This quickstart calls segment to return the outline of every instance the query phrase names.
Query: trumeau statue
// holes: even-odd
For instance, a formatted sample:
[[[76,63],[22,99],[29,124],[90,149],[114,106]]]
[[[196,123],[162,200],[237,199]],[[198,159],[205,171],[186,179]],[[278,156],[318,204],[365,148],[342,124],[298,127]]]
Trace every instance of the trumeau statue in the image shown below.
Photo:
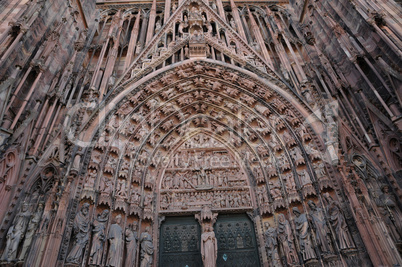
[[[108,219],[109,214],[109,210],[104,210],[103,212],[99,214],[93,224],[93,228],[92,230],[93,234],[92,241],[92,245],[90,253],[90,262],[89,260],[90,265],[94,265],[96,266],[101,264],[102,262],[102,258],[103,246],[106,238],[105,233],[106,224]]]
[[[137,222],[134,222],[134,223],[127,228],[126,227],[125,234],[126,252],[126,256],[125,265],[128,266],[135,266],[136,260],[136,253],[138,237],[137,236]]]
[[[311,210],[310,217],[311,215],[311,220],[314,227],[316,240],[320,248],[323,253],[330,253],[331,251],[330,245],[330,241],[328,237],[329,233],[330,233],[326,223],[326,220],[323,213],[321,208],[318,208],[316,204],[311,200],[310,201],[309,199],[308,204]]]
[[[217,239],[215,238],[215,234],[211,227],[207,225],[204,232],[202,233],[201,238],[201,254],[204,265],[204,267],[214,267],[216,266],[217,254],[218,249],[217,246]]]
[[[44,207],[43,203],[39,203],[38,206],[37,210],[33,216],[32,215],[31,221],[30,221],[26,231],[22,249],[20,255],[18,259],[19,261],[23,261],[32,242],[33,237],[39,225],[40,220],[41,220],[44,208]]]
[[[150,231],[150,227],[146,227],[145,232],[142,233],[140,238],[141,246],[141,262],[140,267],[151,267],[152,265],[152,259],[154,251],[154,247],[152,242],[152,238],[149,232]]]
[[[333,200],[329,193],[324,193],[324,197],[327,202],[327,212],[333,230],[334,230],[338,243],[340,250],[345,249],[354,248],[355,246],[354,242],[350,234],[343,214],[338,202]]]
[[[89,231],[90,227],[89,220],[89,203],[84,203],[81,208],[81,209],[76,216],[74,220],[73,229],[73,245],[70,252],[67,257],[66,262],[71,263],[75,263],[77,264],[81,262],[82,255],[88,242],[89,238]]]
[[[278,251],[278,241],[277,237],[278,237],[277,229],[271,227],[269,223],[267,221],[265,224],[266,231],[265,232],[265,246],[267,250],[268,254],[268,256],[271,260],[272,262],[272,266],[281,266]]]
[[[296,229],[297,235],[299,239],[299,243],[302,256],[304,261],[308,261],[308,260],[316,258],[316,256],[313,247],[312,241],[311,239],[309,226],[306,214],[302,214],[297,207],[295,207],[292,209],[295,216],[295,220],[294,218]]]
[[[24,237],[25,231],[26,231],[31,214],[28,210],[28,204],[23,202],[21,210],[16,216],[11,227],[9,229],[6,236],[7,240],[5,249],[2,256],[1,260],[8,262],[16,260],[17,256],[17,251],[20,243]]]
[[[294,245],[294,239],[289,221],[285,218],[284,214],[279,214],[278,217],[278,228],[277,230],[278,234],[278,238],[280,245],[282,253],[286,256],[286,260],[288,264],[293,264],[297,262],[298,262],[297,255]]]
[[[115,219],[115,223],[111,225],[108,234],[109,247],[109,251],[106,266],[111,266],[116,267],[121,266],[121,264],[123,256],[123,250],[124,246],[123,241],[123,231],[120,225],[121,221],[121,215],[117,215]]]

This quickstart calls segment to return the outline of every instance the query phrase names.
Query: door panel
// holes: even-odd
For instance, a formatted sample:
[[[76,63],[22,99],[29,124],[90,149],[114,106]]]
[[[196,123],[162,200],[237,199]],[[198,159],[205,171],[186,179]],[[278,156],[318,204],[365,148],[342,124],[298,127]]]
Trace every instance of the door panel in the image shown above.
[[[200,250],[200,227],[194,217],[167,217],[164,223],[162,224],[160,232],[160,259],[159,266],[168,267],[202,267],[202,262]]]
[[[216,223],[214,227],[215,235],[218,242],[218,253],[217,266],[220,267],[237,267],[235,266],[244,267],[255,267],[260,265],[253,223],[245,214],[237,214],[233,215],[219,215]]]

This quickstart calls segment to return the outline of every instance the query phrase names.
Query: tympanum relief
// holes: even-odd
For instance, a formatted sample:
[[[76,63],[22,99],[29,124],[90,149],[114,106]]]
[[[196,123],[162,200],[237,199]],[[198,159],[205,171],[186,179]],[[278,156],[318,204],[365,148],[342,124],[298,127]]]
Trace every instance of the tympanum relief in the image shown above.
[[[194,136],[187,141],[183,143],[173,156],[166,169],[161,180],[160,199],[160,207],[162,211],[181,211],[179,210],[197,211],[206,206],[211,206],[214,210],[235,209],[249,209],[252,205],[251,200],[250,189],[246,175],[242,168],[233,155],[219,142],[208,135],[200,133]]]

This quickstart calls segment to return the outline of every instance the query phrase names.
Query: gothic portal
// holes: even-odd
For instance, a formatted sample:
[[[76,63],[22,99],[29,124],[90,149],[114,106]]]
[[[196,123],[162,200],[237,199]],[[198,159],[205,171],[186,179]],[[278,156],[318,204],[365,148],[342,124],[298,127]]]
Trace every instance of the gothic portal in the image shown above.
[[[330,1],[288,0],[218,0],[80,1],[6,0],[0,8],[0,266],[125,266],[140,267],[163,266],[211,267],[280,266],[398,266],[402,264],[402,186],[401,134],[402,42],[401,3],[393,0],[334,0]]]

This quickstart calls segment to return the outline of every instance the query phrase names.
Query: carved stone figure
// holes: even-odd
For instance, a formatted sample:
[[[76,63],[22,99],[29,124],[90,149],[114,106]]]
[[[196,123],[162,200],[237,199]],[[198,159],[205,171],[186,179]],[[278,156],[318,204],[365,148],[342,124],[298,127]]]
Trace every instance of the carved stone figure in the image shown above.
[[[112,189],[113,183],[111,180],[104,176],[105,177],[102,177],[100,188],[101,192],[105,194],[110,194],[112,192],[113,188]]]
[[[294,246],[294,239],[290,225],[289,221],[285,218],[284,214],[279,214],[278,219],[278,226],[277,230],[278,234],[278,240],[279,240],[282,253],[286,256],[286,260],[288,264],[292,264],[297,262],[298,261]]]
[[[339,204],[337,201],[333,200],[329,193],[324,193],[324,197],[327,202],[327,212],[333,230],[334,230],[338,243],[340,249],[346,249],[355,247],[353,240],[350,234],[343,214]]]
[[[159,20],[156,22],[155,28],[155,32],[158,32],[161,28],[161,24]]]
[[[270,225],[267,221],[265,224],[266,231],[265,232],[265,246],[267,250],[268,254],[268,256],[271,260],[272,262],[272,266],[281,266],[278,251],[278,243],[277,238],[278,234],[276,229],[270,226]]]
[[[84,203],[76,216],[74,220],[73,229],[73,245],[67,257],[66,262],[79,264],[81,262],[82,254],[84,251],[89,239],[89,230],[90,226],[89,221],[89,203]]]
[[[315,231],[315,236],[318,244],[320,248],[323,253],[327,253],[331,252],[330,243],[329,236],[328,238],[329,233],[330,233],[326,223],[326,218],[325,218],[321,208],[318,208],[316,204],[311,200],[310,201],[309,199],[308,204],[311,210],[311,214],[310,212],[312,224]]]
[[[107,261],[106,266],[112,266],[116,267],[121,266],[122,259],[123,257],[123,250],[124,246],[123,241],[123,230],[119,224],[121,223],[121,215],[117,215],[115,219],[115,223],[111,225],[108,234],[109,248]]]
[[[312,240],[311,242],[310,230],[306,214],[302,214],[296,206],[292,210],[295,216],[296,216],[294,220],[295,224],[301,252],[304,262],[317,257],[316,256],[313,247]]]
[[[233,17],[230,19],[230,24],[233,29],[236,30],[236,25],[234,20]]]
[[[97,173],[96,169],[89,169],[88,172],[86,179],[86,181],[84,185],[85,188],[90,188],[91,190],[94,186],[95,181],[97,174]]]
[[[28,203],[23,203],[21,210],[16,216],[11,227],[9,229],[6,236],[7,240],[5,249],[2,256],[1,260],[8,262],[16,260],[18,247],[23,238],[28,225],[29,220],[32,214],[28,210]]]
[[[39,225],[39,223],[42,217],[43,211],[44,208],[43,203],[39,203],[38,206],[36,213],[33,215],[31,220],[27,228],[27,232],[25,233],[25,237],[20,255],[18,259],[21,261],[24,260],[25,257],[29,247],[31,245],[33,237]]]
[[[125,265],[128,266],[135,266],[136,260],[136,253],[138,237],[137,236],[137,222],[134,222],[134,223],[127,228],[126,228],[125,232],[126,252],[126,258]]]
[[[216,266],[217,254],[218,249],[217,246],[217,239],[215,238],[215,234],[210,226],[206,226],[205,230],[201,236],[201,252],[202,258],[204,265],[204,267],[214,267]]]
[[[108,219],[109,214],[109,210],[104,210],[103,212],[99,214],[93,224],[93,228],[92,230],[93,234],[92,241],[92,245],[90,253],[90,265],[94,265],[96,266],[101,264],[102,262],[102,258],[103,246],[106,238],[105,233],[106,224]]]
[[[153,245],[152,238],[149,232],[150,231],[150,227],[146,227],[144,232],[142,233],[140,238],[141,246],[141,262],[140,267],[151,267],[152,265],[152,259],[154,251],[154,247]]]
[[[118,183],[118,188],[116,194],[121,197],[127,198],[126,185],[126,184],[125,180],[120,180],[119,178]]]
[[[302,169],[304,170],[301,170],[298,174],[300,177],[302,185],[304,185],[311,184],[312,182],[309,174],[306,170]]]
[[[397,206],[395,197],[389,193],[389,188],[386,184],[382,188],[382,194],[378,198],[376,202],[380,212],[389,230],[391,236],[395,242],[401,242],[402,236],[402,215],[400,211]]]

